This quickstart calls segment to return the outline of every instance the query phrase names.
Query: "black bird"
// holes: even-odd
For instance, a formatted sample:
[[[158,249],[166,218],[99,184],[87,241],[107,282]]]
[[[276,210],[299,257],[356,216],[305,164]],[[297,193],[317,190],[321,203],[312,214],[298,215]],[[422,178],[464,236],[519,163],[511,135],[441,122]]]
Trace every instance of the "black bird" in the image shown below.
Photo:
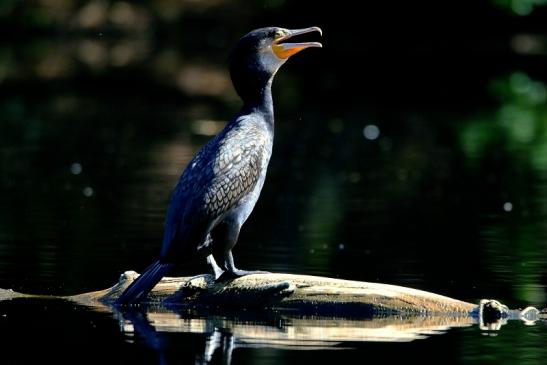
[[[168,210],[162,248],[158,260],[148,267],[125,291],[118,300],[117,304],[131,304],[141,301],[171,268],[176,265],[200,257],[206,257],[215,274],[215,278],[233,278],[254,273],[236,269],[231,251],[237,241],[240,229],[254,208],[263,186],[272,150],[274,131],[274,118],[271,88],[274,75],[289,57],[306,48],[323,46],[317,42],[287,43],[294,36],[314,32],[321,34],[321,29],[317,27],[296,30],[268,27],[252,31],[240,39],[232,52],[230,62],[230,73],[233,84],[244,104],[238,115],[230,121],[222,131],[205,145],[188,164],[173,192]]]

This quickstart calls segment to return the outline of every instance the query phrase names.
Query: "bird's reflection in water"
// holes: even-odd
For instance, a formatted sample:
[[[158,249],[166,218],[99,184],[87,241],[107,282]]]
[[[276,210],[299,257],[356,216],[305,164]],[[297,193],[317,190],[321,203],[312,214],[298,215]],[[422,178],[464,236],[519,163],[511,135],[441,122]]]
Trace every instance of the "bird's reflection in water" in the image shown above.
[[[120,329],[124,334],[128,342],[141,341],[158,352],[161,364],[171,364],[170,358],[167,353],[174,345],[172,337],[173,333],[192,333],[196,335],[205,336],[205,346],[203,352],[196,355],[195,364],[209,364],[213,359],[214,355],[222,360],[222,364],[231,364],[232,351],[236,348],[235,335],[228,329],[223,327],[218,318],[184,318],[174,313],[148,313],[134,309],[122,311],[115,310],[115,316],[119,321]]]
[[[406,342],[425,338],[431,335],[443,333],[451,327],[465,327],[476,323],[474,319],[469,317],[405,317],[397,316],[360,319],[348,319],[308,316],[289,315],[272,312],[238,314],[231,317],[181,311],[177,312],[131,309],[115,310],[115,315],[120,324],[120,328],[129,342],[140,341],[159,353],[162,364],[170,364],[167,353],[178,345],[174,341],[176,333],[193,334],[200,337],[206,336],[203,351],[196,354],[195,364],[208,364],[214,359],[222,359],[223,364],[230,364],[233,351],[237,348],[251,348],[264,347],[282,349],[339,349],[350,348],[352,342],[369,341],[396,342]]]

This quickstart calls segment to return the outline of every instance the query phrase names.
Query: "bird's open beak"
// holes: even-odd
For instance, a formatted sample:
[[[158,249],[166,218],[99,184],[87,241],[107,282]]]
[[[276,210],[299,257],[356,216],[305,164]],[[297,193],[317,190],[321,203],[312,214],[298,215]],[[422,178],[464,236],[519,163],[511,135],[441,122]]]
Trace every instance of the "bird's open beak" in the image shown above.
[[[322,30],[318,27],[312,27],[308,28],[295,30],[289,30],[289,32],[275,39],[273,43],[272,48],[277,57],[283,59],[287,59],[293,55],[307,48],[313,47],[317,47],[321,48],[322,44],[318,42],[285,43],[281,43],[291,38],[298,35],[314,32],[318,32],[322,36]]]

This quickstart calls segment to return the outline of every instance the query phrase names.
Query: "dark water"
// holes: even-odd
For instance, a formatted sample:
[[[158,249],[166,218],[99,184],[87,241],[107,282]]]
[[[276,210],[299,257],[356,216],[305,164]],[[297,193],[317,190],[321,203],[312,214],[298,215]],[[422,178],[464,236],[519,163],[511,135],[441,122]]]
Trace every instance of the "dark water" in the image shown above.
[[[520,322],[510,322],[500,332],[481,332],[477,326],[468,324],[461,328],[451,329],[438,323],[418,335],[404,326],[405,319],[390,325],[373,326],[370,321],[331,319],[292,319],[279,315],[254,317],[250,314],[240,314],[236,317],[202,316],[194,314],[156,314],[145,317],[137,314],[124,320],[118,315],[100,312],[60,301],[46,300],[18,300],[1,303],[2,316],[0,320],[5,335],[2,344],[6,350],[3,356],[4,363],[24,364],[37,363],[53,358],[56,363],[141,363],[145,364],[214,363],[258,364],[283,363],[293,364],[312,361],[342,362],[347,363],[366,358],[370,362],[395,362],[408,361],[426,363],[515,364],[541,364],[547,355],[544,343],[545,325],[526,326]]]
[[[319,275],[409,286],[477,303],[480,298],[495,298],[512,307],[546,306],[547,265],[547,33],[545,8],[538,7],[525,17],[526,6],[510,10],[492,3],[461,2],[442,10],[421,5],[394,14],[388,6],[372,5],[363,13],[342,6],[329,8],[272,1],[254,4],[168,5],[97,3],[60,10],[71,1],[35,7],[7,3],[0,14],[12,37],[0,43],[0,287],[29,293],[65,295],[109,287],[125,269],[143,270],[158,253],[169,194],[188,160],[240,107],[226,74],[225,59],[230,46],[238,36],[259,25],[322,26],[324,49],[304,51],[286,64],[275,80],[276,132],[274,151],[262,197],[244,228],[234,253],[240,268]],[[59,362],[182,363],[207,360],[207,343],[220,343],[211,360],[246,364],[399,360],[420,362],[538,364],[546,362],[545,323],[529,326],[513,321],[494,333],[481,332],[477,326],[434,330],[445,334],[399,343],[373,341],[361,334],[332,342],[324,328],[334,325],[280,316],[218,319],[204,315],[177,314],[184,324],[152,335],[144,330],[124,331],[120,317],[59,301],[17,300],[0,302],[1,347],[22,349],[9,354],[9,363],[34,363],[52,359]],[[293,339],[285,343],[252,337],[259,325],[268,333],[314,332],[313,346]],[[174,274],[197,274],[207,269],[201,262]],[[351,328],[367,328],[366,324],[357,323]]]

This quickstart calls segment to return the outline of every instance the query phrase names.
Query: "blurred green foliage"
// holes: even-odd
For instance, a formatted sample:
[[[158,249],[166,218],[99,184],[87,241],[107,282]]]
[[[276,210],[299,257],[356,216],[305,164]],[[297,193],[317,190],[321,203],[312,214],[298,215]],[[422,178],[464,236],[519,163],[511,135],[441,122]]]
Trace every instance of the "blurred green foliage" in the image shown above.
[[[530,164],[532,168],[538,171],[545,171],[547,167],[547,96],[546,87],[543,82],[534,80],[524,73],[518,71],[491,83],[490,90],[498,98],[501,105],[498,110],[493,113],[481,115],[466,124],[462,129],[461,136],[463,149],[470,160],[475,161],[485,154],[488,149],[498,149],[502,148],[510,152],[519,154],[521,159]]]
[[[530,14],[533,12],[534,8],[539,6],[543,6],[547,4],[547,0],[493,0],[494,3],[499,6],[511,11],[516,14],[521,16],[525,16]]]

